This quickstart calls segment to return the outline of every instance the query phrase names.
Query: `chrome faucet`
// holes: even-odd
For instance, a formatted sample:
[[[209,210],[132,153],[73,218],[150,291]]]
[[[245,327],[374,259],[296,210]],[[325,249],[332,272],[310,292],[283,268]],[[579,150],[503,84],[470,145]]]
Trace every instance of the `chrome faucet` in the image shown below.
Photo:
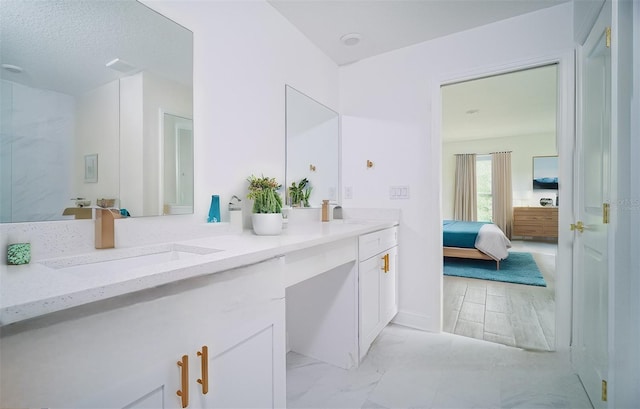
[[[118,209],[96,208],[95,225],[95,248],[100,249],[115,248],[115,233],[114,220],[122,217]]]

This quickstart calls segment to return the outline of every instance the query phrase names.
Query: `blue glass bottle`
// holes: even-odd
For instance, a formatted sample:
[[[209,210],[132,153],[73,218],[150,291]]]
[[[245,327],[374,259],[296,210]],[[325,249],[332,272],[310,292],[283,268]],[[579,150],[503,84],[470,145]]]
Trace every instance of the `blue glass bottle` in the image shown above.
[[[221,221],[220,214],[220,200],[219,195],[212,195],[211,203],[208,217],[207,222],[210,223],[216,223]]]

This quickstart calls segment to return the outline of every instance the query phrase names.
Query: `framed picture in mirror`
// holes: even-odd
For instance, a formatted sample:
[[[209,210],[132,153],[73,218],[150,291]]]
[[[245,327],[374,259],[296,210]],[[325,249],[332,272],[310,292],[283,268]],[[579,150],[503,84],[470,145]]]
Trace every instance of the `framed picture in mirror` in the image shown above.
[[[98,179],[98,154],[90,154],[84,156],[84,183],[97,183]]]

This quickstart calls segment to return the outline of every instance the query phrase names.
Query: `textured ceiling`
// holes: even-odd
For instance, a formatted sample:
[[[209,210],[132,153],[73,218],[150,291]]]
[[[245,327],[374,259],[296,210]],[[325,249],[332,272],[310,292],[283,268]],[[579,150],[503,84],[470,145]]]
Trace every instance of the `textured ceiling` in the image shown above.
[[[396,49],[491,23],[570,1],[571,0],[365,0],[268,0],[268,2],[340,66]],[[354,46],[346,46],[339,40],[343,35],[352,32],[361,33],[361,42]]]
[[[105,67],[106,63],[116,58],[123,59],[142,70],[146,70],[190,86],[192,82],[192,33],[134,0],[77,1],[64,0],[31,1],[9,0],[0,0],[0,63],[21,66],[25,71],[21,74],[13,74],[0,69],[2,78],[25,84],[35,88],[48,89],[72,95],[77,95],[118,78],[123,75]]]
[[[442,133],[444,142],[454,142],[466,140],[550,133],[556,133],[557,70],[556,65],[542,67],[449,85],[442,87]]]

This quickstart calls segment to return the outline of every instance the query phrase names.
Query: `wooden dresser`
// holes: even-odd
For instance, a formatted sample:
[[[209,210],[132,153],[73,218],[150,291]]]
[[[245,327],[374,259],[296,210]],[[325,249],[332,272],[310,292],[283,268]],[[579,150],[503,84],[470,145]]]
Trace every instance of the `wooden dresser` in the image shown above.
[[[558,238],[558,207],[514,207],[513,212],[513,236],[526,237],[531,237]]]

